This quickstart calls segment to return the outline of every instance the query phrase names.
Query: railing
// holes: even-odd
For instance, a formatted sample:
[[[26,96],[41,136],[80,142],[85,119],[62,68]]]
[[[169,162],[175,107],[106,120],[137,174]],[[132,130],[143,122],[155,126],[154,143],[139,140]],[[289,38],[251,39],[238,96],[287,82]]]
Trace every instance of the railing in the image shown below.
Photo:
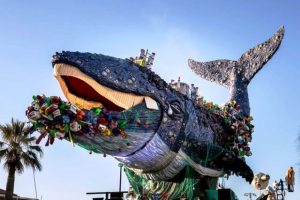
[[[128,191],[123,191],[119,192],[88,192],[85,194],[90,195],[105,195],[105,199],[104,197],[96,197],[92,199],[94,200],[121,200],[125,199],[123,197],[125,193],[128,193]]]

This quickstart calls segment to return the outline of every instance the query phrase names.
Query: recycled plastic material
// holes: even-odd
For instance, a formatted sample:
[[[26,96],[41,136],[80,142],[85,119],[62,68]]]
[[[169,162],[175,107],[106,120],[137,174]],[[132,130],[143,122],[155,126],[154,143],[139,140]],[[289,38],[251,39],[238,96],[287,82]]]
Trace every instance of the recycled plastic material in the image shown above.
[[[156,109],[151,110],[145,109],[147,102],[138,105],[130,109],[123,112],[113,112],[101,107],[94,107],[89,110],[81,109],[76,106],[62,100],[57,96],[48,97],[41,95],[33,96],[33,101],[26,111],[27,116],[32,125],[30,130],[42,133],[35,142],[39,144],[43,138],[47,138],[45,145],[48,146],[54,144],[55,138],[69,140],[73,146],[78,145],[92,152],[112,155],[118,160],[125,164],[125,170],[130,183],[139,196],[146,192],[148,196],[159,195],[159,198],[174,198],[182,196],[191,197],[195,194],[192,185],[201,184],[197,178],[190,178],[192,174],[197,174],[192,168],[199,169],[191,163],[187,164],[183,155],[176,156],[176,154],[165,151],[168,149],[158,136],[154,135],[159,126],[161,119],[161,111]],[[242,115],[239,111],[239,107],[233,100],[221,107],[210,102],[202,101],[201,103],[213,117],[215,121],[221,123],[225,128],[225,134],[220,144],[227,152],[232,152],[241,159],[252,154],[248,143],[251,142],[253,129],[254,127],[251,123],[252,117]],[[176,175],[178,168],[186,170],[185,178],[179,183],[165,181],[161,181],[162,177],[166,180]],[[143,145],[149,143],[154,143],[156,153],[150,150],[147,157],[142,153],[131,154],[139,149]],[[175,159],[168,167],[157,173],[145,173],[151,171],[166,165],[170,160]],[[152,163],[151,156],[154,154],[163,158],[160,163]],[[206,160],[201,161],[204,167],[213,159],[210,155],[206,155]],[[203,168],[202,173],[207,173],[208,168]],[[223,152],[218,152],[216,156]],[[146,110],[147,114],[142,113]],[[209,151],[213,152],[213,148]]]
[[[55,138],[60,139],[65,139],[71,142],[73,145],[76,144],[92,152],[114,155],[126,154],[140,148],[140,144],[147,141],[154,133],[159,121],[157,118],[160,118],[160,111],[152,110],[154,111],[147,110],[147,115],[143,114],[143,112],[139,112],[139,110],[144,110],[144,104],[141,104],[129,110],[122,112],[113,112],[109,111],[104,108],[96,107],[89,110],[81,109],[67,102],[63,101],[58,97],[55,96],[47,97],[43,95],[33,96],[33,101],[26,111],[26,114],[31,124],[30,132],[37,131],[41,133],[35,142],[39,144],[43,138],[47,137],[45,145],[48,146],[54,144]],[[140,132],[144,134],[135,134]]]
[[[234,154],[242,159],[246,156],[251,156],[252,154],[249,144],[252,140],[252,134],[254,130],[254,125],[251,123],[253,119],[251,116],[246,116],[240,113],[240,108],[238,104],[234,101],[228,103],[223,106],[216,105],[211,102],[204,101],[202,104],[206,107],[213,116],[214,120],[222,123],[226,128],[225,135],[220,145],[225,149],[231,152],[234,152]]]

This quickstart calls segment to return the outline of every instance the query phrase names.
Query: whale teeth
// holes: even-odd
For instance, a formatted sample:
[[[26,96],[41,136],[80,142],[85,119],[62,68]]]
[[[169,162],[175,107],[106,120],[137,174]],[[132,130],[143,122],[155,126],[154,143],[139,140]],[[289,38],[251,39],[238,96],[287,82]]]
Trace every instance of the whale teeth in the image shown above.
[[[66,98],[74,104],[86,109],[90,109],[93,107],[103,107],[102,103],[100,102],[89,100],[87,98],[73,94],[69,89],[67,84],[63,77],[73,77],[82,81],[88,85],[100,95],[104,97],[111,102],[119,107],[124,109],[128,109],[143,102],[145,98],[148,106],[153,109],[155,108],[154,104],[155,100],[151,99],[150,97],[142,96],[138,96],[131,93],[123,93],[112,89],[102,85],[89,76],[80,71],[79,69],[70,65],[62,63],[54,64],[54,75],[58,81]]]

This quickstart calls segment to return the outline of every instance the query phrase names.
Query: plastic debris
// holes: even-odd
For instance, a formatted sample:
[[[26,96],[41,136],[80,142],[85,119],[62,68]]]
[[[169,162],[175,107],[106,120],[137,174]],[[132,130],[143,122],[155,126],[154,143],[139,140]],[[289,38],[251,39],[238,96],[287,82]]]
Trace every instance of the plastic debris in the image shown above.
[[[33,126],[29,127],[31,131],[39,131],[41,134],[36,141],[38,145],[44,137],[48,136],[45,146],[48,146],[54,143],[55,138],[69,140],[73,146],[76,141],[76,137],[85,134],[90,134],[91,136],[95,134],[101,134],[104,136],[120,136],[126,139],[127,135],[125,128],[127,124],[127,120],[118,120],[112,118],[109,112],[105,112],[103,108],[96,107],[89,110],[81,109],[67,102],[62,101],[59,97],[55,96],[47,97],[44,95],[33,96],[33,101],[26,111],[26,115]]]
[[[135,57],[136,58],[130,57],[129,59],[141,67],[151,68],[151,67],[153,64],[155,56],[155,54],[153,51],[151,54],[148,52],[148,48],[147,50],[143,49],[140,50],[140,55]]]
[[[202,101],[204,106],[212,115],[214,120],[220,122],[224,125],[226,129],[223,144],[222,146],[227,150],[234,153],[234,154],[242,159],[246,156],[251,156],[252,154],[249,144],[252,140],[252,134],[254,127],[251,123],[253,119],[251,116],[244,116],[240,111],[240,107],[234,100],[228,103],[223,106],[220,106],[211,102]]]

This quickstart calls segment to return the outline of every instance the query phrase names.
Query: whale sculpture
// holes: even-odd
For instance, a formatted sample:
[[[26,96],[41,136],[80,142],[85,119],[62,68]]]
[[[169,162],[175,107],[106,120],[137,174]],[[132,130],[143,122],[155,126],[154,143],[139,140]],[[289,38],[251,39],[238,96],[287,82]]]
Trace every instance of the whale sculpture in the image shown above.
[[[282,41],[284,33],[283,26],[268,40],[244,53],[238,61],[222,60],[207,62],[199,62],[189,59],[188,63],[190,68],[201,77],[227,87],[230,91],[230,100],[225,106],[221,107],[209,102],[199,102],[199,99],[193,99],[171,87],[155,73],[147,68],[138,66],[129,59],[121,59],[99,54],[72,52],[64,51],[53,56],[52,62],[54,74],[60,85],[65,96],[69,102],[64,102],[58,98],[41,96],[36,97],[27,111],[27,116],[35,126],[33,129],[42,132],[41,138],[48,135],[73,142],[92,152],[99,153],[112,156],[125,165],[129,174],[152,183],[181,183],[187,177],[184,172],[188,169],[193,171],[193,179],[202,181],[200,189],[216,188],[216,184],[210,184],[209,181],[227,174],[234,174],[244,177],[250,184],[253,178],[253,173],[250,167],[245,162],[245,156],[250,156],[251,152],[248,144],[251,140],[253,129],[251,121],[247,87],[253,77],[274,54]],[[152,190],[162,196],[171,191],[170,185],[164,190],[161,185],[160,190]],[[66,123],[70,124],[60,131],[57,130]],[[140,186],[145,187],[144,181]]]

